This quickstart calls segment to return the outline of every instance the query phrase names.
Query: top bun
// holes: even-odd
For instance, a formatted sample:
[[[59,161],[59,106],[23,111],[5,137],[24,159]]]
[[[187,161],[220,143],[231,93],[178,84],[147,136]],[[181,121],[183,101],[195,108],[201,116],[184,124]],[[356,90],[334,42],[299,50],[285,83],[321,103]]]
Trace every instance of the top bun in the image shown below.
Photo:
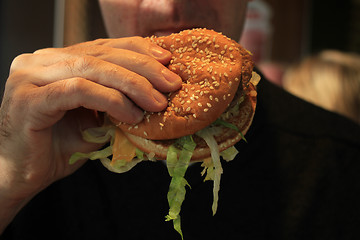
[[[168,50],[172,53],[172,59],[167,67],[181,77],[183,81],[182,87],[178,90],[168,94],[168,106],[163,112],[145,112],[144,120],[136,125],[122,123],[117,126],[125,132],[147,139],[158,140],[173,139],[192,134],[206,127],[218,118],[227,108],[233,99],[239,86],[242,88],[248,84],[252,74],[253,64],[250,53],[239,45],[238,43],[223,35],[212,30],[204,29],[193,29],[183,31],[179,33],[163,37],[151,37],[149,40]]]

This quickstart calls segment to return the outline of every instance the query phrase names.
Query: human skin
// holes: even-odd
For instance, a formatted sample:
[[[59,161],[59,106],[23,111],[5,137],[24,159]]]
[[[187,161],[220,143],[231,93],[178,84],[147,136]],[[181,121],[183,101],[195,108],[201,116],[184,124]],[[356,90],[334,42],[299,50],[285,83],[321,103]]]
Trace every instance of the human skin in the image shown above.
[[[17,57],[12,63],[0,112],[0,207],[5,211],[0,211],[0,231],[4,228],[9,221],[23,205],[37,193],[53,182],[70,174],[80,167],[85,161],[69,166],[68,161],[72,153],[93,151],[101,146],[84,142],[80,134],[81,130],[100,125],[97,111],[106,113],[119,121],[134,123],[141,121],[143,114],[143,110],[152,111],[162,111],[167,105],[167,99],[162,93],[174,91],[181,86],[181,78],[163,66],[171,59],[171,54],[142,38],[130,38],[97,40],[61,49],[43,49],[31,54],[24,54]]]
[[[84,142],[81,136],[81,130],[100,125],[99,113],[106,113],[117,120],[129,123],[136,123],[142,120],[143,111],[162,111],[167,105],[167,100],[163,93],[174,91],[181,87],[181,79],[164,67],[171,59],[170,53],[142,38],[151,34],[162,35],[192,27],[205,27],[220,31],[234,39],[239,39],[245,15],[247,1],[230,0],[99,0],[110,39],[103,39],[82,43],[65,48],[53,48],[39,50],[33,53],[20,55],[12,62],[0,111],[0,234],[21,208],[34,196],[53,182],[71,174],[84,164],[85,160],[72,165],[68,164],[69,157],[75,152],[87,152],[99,149],[99,145]]]
[[[218,31],[235,40],[239,40],[243,27],[248,0],[130,0],[99,0],[105,23],[109,37],[119,37],[140,36],[144,37],[154,35],[165,35],[182,30],[195,27],[204,27]]]

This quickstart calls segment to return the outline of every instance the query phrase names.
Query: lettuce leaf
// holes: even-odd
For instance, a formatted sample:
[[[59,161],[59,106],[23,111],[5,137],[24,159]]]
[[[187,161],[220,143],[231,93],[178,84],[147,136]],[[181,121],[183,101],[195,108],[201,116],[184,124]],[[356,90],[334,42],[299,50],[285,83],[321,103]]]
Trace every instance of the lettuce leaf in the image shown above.
[[[169,174],[172,178],[170,184],[167,196],[169,205],[169,214],[165,217],[167,221],[173,221],[174,228],[180,235],[183,240],[183,236],[181,228],[181,221],[180,216],[181,206],[185,198],[186,190],[186,186],[190,186],[184,177],[194,150],[196,145],[191,136],[186,136],[181,138],[174,144],[170,146],[167,155],[166,161]]]
[[[213,203],[212,207],[213,215],[215,215],[217,210],[218,202],[218,197],[219,199],[218,193],[220,189],[220,185],[221,175],[223,172],[222,166],[221,165],[219,149],[218,145],[212,133],[211,128],[206,128],[204,129],[199,131],[195,134],[197,135],[204,139],[210,149],[212,162],[208,164],[207,165],[207,173],[211,172],[211,176],[206,177],[214,181],[213,192]]]
[[[228,162],[233,160],[239,152],[238,151],[235,147],[236,146],[233,146],[221,152],[220,153],[221,157],[226,161],[228,161]]]
[[[100,160],[104,167],[113,172],[117,173],[121,173],[126,172],[133,168],[137,164],[145,159],[144,154],[141,150],[136,149],[136,158],[130,161],[119,159],[115,160],[110,158],[113,154],[113,145],[115,141],[115,137],[117,129],[114,125],[104,125],[100,127],[92,128],[87,129],[82,132],[82,136],[85,141],[92,143],[102,143],[104,144],[110,142],[110,146],[100,150],[87,153],[76,152],[72,155],[69,160],[69,164],[73,164],[81,159]]]

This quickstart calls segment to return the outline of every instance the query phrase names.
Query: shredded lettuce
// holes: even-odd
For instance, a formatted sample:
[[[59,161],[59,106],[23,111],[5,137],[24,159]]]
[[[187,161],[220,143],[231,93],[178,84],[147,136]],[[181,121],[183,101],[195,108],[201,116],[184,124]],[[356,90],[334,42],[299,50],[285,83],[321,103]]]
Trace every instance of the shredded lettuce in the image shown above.
[[[194,150],[196,145],[191,136],[186,136],[181,138],[174,144],[170,146],[167,155],[166,161],[169,174],[172,178],[170,184],[167,196],[169,205],[169,214],[165,217],[167,221],[173,221],[174,228],[180,235],[183,240],[183,236],[181,228],[181,222],[180,215],[181,206],[185,198],[186,190],[186,186],[190,186],[184,177],[187,169]]]
[[[82,132],[82,136],[85,141],[92,143],[106,143],[110,142],[110,146],[100,150],[87,153],[76,152],[71,156],[69,160],[69,164],[73,164],[81,159],[100,160],[104,167],[113,172],[118,173],[122,173],[128,171],[134,167],[138,163],[145,160],[144,153],[140,150],[136,148],[136,157],[131,161],[127,161],[123,159],[110,159],[111,156],[113,156],[113,146],[115,139],[116,127],[111,125],[105,125],[100,127],[94,128],[89,128]]]
[[[115,132],[116,128],[114,126],[110,125],[104,125],[104,126],[92,128],[87,129],[82,132],[82,136],[85,141],[92,143],[105,143],[107,142],[115,136]]]
[[[168,149],[166,161],[167,167],[171,180],[167,196],[169,207],[169,212],[165,219],[167,221],[173,221],[174,229],[183,237],[181,226],[181,220],[180,215],[181,207],[186,195],[186,186],[190,186],[186,180],[185,175],[195,148],[196,144],[191,136],[186,136],[179,139],[172,145]],[[85,141],[93,143],[105,143],[110,142],[110,146],[104,148],[98,151],[94,151],[89,153],[82,153],[78,152],[73,154],[68,162],[72,164],[81,159],[100,160],[104,167],[113,172],[122,173],[130,170],[138,163],[144,160],[155,160],[153,153],[145,153],[136,148],[134,155],[134,159],[130,161],[123,159],[114,159],[113,153],[113,145],[115,141],[116,131],[116,126],[105,125],[97,128],[92,128],[85,130],[82,134]],[[246,141],[244,137],[236,126],[219,118],[210,126],[196,133],[199,137],[203,138],[209,147],[211,152],[211,157],[204,160],[202,165],[204,168],[202,175],[206,174],[205,180],[211,180],[214,182],[212,211],[214,216],[217,210],[219,195],[221,175],[223,172],[220,159],[220,155],[225,161],[230,161],[234,159],[238,152],[235,147],[231,147],[222,152],[219,152],[219,147],[214,137],[221,129],[215,125],[221,125],[235,130],[239,132],[244,140]],[[112,155],[113,159],[110,159]]]
[[[108,126],[105,125],[100,127],[87,129],[82,132],[82,136],[85,141],[92,143],[104,143],[104,144],[110,141],[112,142],[115,135],[115,127],[107,125]],[[83,153],[77,152],[72,155],[69,160],[69,164],[73,164],[79,160],[82,159],[96,160],[98,159],[107,158],[112,155],[112,146],[110,146],[105,148],[98,151],[94,151],[89,153]]]
[[[144,160],[145,159],[144,154],[144,152],[137,148],[136,149],[136,157],[141,160]]]
[[[201,176],[204,176],[205,172],[206,174],[204,181],[213,180],[214,180],[214,174],[215,174],[213,162],[212,161],[210,157],[209,159],[205,159],[201,165],[203,167],[204,167],[203,171],[201,172]]]
[[[218,197],[219,199],[218,193],[220,189],[220,185],[221,175],[223,172],[222,166],[221,165],[219,149],[218,145],[211,131],[211,128],[206,128],[204,129],[199,131],[195,134],[197,135],[204,139],[208,146],[209,146],[211,153],[212,165],[210,164],[209,163],[207,172],[211,171],[213,172],[211,178],[214,182],[213,193],[213,202],[212,207],[213,215],[215,215],[217,210],[218,202]]]
[[[109,158],[101,158],[100,160],[104,167],[105,167],[110,171],[117,173],[122,173],[126,172],[130,170],[136,165],[143,160],[141,159],[136,159],[136,158],[129,162],[125,160],[118,160],[113,163],[112,162]]]
[[[82,136],[85,141],[92,143],[106,143],[110,141],[114,138],[115,134],[115,128],[111,126],[101,126],[103,127],[93,128],[89,128],[82,132]],[[69,160],[69,163],[72,164],[76,163],[78,160],[83,159],[97,160],[98,159],[107,158],[112,155],[112,145],[101,150],[87,153],[83,153],[77,152],[72,155]]]
[[[239,153],[238,150],[233,146],[221,152],[220,153],[221,157],[226,161],[232,161],[236,156]]]

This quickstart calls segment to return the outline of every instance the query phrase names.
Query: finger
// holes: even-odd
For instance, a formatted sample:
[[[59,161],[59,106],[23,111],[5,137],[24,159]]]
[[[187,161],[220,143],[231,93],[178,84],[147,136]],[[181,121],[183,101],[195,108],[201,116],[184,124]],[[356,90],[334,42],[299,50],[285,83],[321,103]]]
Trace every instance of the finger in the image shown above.
[[[149,56],[153,57],[161,63],[166,65],[170,61],[171,57],[171,53],[168,51],[149,41],[151,40],[140,37],[128,37],[130,38],[107,39],[100,39],[89,42],[95,45],[100,45],[118,49],[124,49],[128,50]]]
[[[173,92],[181,87],[182,80],[179,75],[174,73],[150,56],[133,52],[129,50],[119,49],[111,49],[106,47],[94,48],[91,55],[103,60],[110,62],[123,67],[140,75],[144,77],[157,89],[162,92]]]
[[[67,53],[76,53],[80,55],[94,55],[93,49],[96,49],[100,47],[106,47],[110,49],[122,49],[131,51],[146,55],[152,57],[161,63],[161,64],[166,65],[171,59],[171,53],[148,40],[141,37],[131,37],[129,38],[107,39],[99,39],[70,46],[62,49],[56,48],[47,48],[38,50],[33,53],[36,54],[51,54],[58,53],[61,51]]]
[[[172,92],[180,88],[183,80],[178,75],[174,73],[154,59],[152,57],[127,50],[119,49],[113,49],[106,47],[96,47],[89,51],[87,55],[93,56],[104,61],[105,62],[95,62],[91,59],[88,59],[82,56],[78,58],[71,56],[69,57],[64,55],[58,62],[49,64],[49,61],[54,62],[52,54],[47,54],[42,60],[49,65],[39,64],[46,68],[45,70],[51,73],[50,75],[44,73],[36,72],[40,79],[46,80],[44,83],[36,83],[39,84],[46,84],[56,78],[68,78],[78,76],[82,77],[83,72],[84,68],[89,69],[93,68],[100,69],[102,65],[96,66],[90,66],[96,64],[106,64],[106,62],[115,64],[140,75],[147,79],[153,86],[161,92]],[[89,76],[83,76],[88,79],[92,78]],[[57,54],[58,57],[63,54]]]
[[[61,118],[66,111],[82,107],[99,111],[105,112],[114,118],[120,121],[130,123],[136,123],[142,120],[143,116],[143,111],[140,109],[125,96],[122,93],[111,88],[106,87],[82,78],[72,78],[54,82],[36,89],[32,108],[35,113],[43,117],[43,122],[39,122],[40,126],[39,127],[40,129],[54,124]]]
[[[45,86],[52,83],[56,79],[67,79],[77,77],[83,78],[95,82],[104,86],[118,90],[124,94],[144,110],[156,112],[163,110],[167,105],[167,100],[165,96],[155,89],[149,81],[144,77],[124,68],[102,60],[93,57],[87,56],[83,58],[77,58],[65,61],[50,67],[41,67],[33,70],[33,77],[30,81],[34,84],[40,86]]]

